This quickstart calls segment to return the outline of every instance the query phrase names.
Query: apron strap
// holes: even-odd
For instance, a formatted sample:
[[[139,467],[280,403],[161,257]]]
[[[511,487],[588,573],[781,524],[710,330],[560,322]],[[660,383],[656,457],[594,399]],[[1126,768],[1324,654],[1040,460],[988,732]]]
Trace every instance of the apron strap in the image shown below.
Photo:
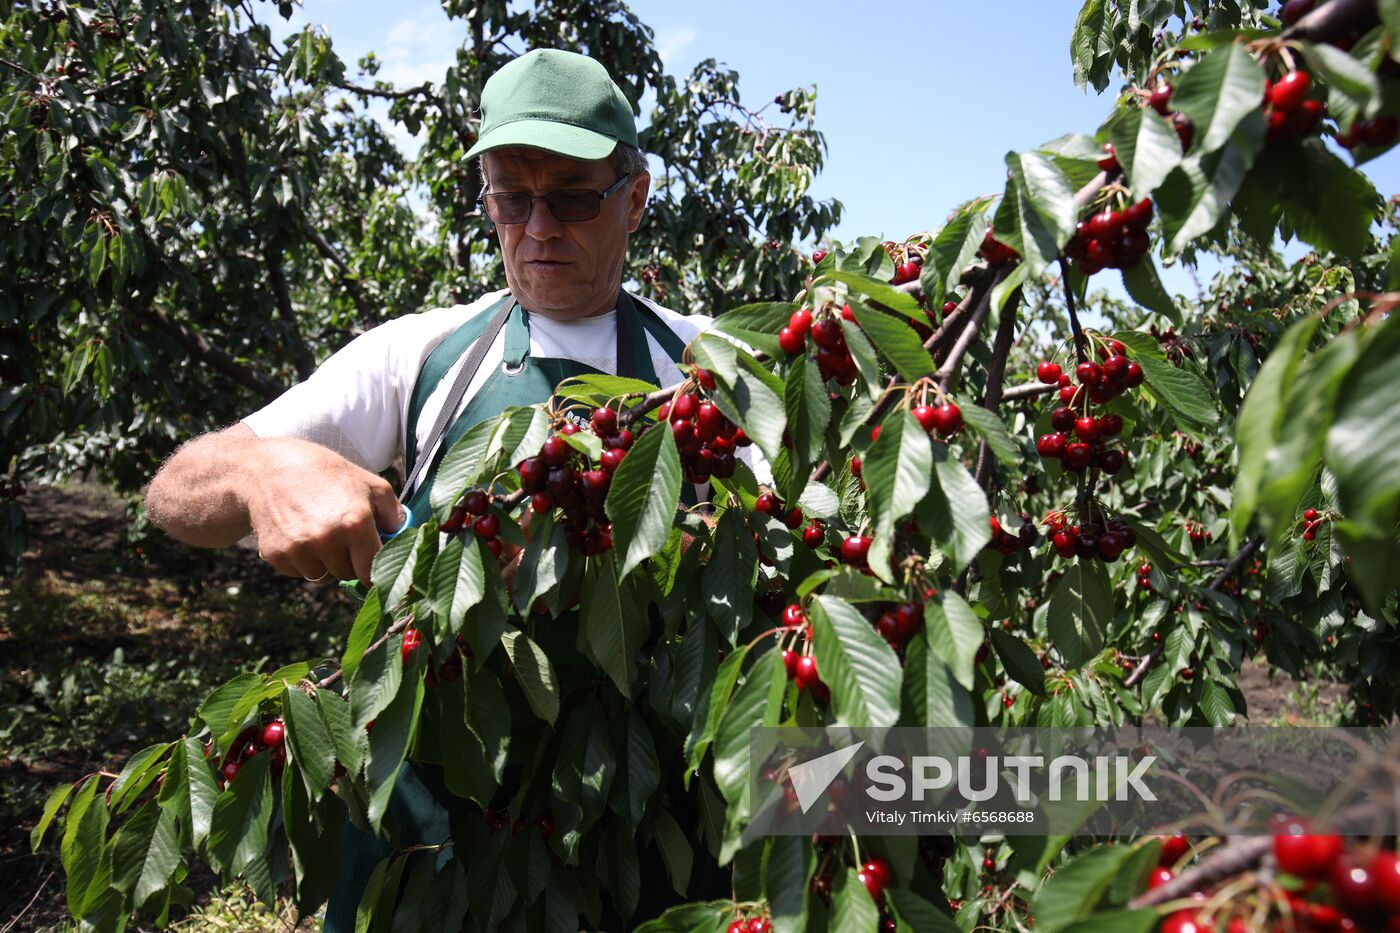
[[[474,343],[456,377],[428,435],[422,451],[425,455],[432,451],[444,433],[468,387],[515,305],[514,301],[504,303],[487,325],[485,330]],[[403,486],[401,501],[407,502],[425,468],[432,458],[427,456],[419,456]],[[410,424],[409,430],[416,433],[416,425]]]

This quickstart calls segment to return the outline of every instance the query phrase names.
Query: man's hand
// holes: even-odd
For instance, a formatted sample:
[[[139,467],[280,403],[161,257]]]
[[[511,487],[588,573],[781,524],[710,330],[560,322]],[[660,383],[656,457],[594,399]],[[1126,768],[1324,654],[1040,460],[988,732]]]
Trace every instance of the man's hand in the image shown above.
[[[147,505],[154,522],[178,540],[201,547],[227,547],[251,532],[257,534],[260,555],[281,573],[317,580],[329,574],[340,579],[358,579],[368,586],[372,561],[380,547],[379,530],[394,531],[402,525],[404,515],[392,488],[386,481],[320,445],[294,438],[259,438],[243,424],[198,439],[180,450],[159,472],[148,489]]]

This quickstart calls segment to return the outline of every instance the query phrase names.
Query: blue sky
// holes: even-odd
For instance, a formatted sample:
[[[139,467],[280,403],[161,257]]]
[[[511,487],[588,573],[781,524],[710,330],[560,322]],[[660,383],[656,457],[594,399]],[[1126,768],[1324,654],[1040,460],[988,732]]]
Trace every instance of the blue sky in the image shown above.
[[[656,31],[656,43],[669,72],[683,77],[700,60],[712,57],[738,71],[745,102],[758,107],[779,92],[800,85],[817,87],[817,123],[830,148],[826,167],[812,187],[814,197],[841,199],[846,216],[834,235],[847,240],[869,234],[895,239],[940,226],[949,209],[971,197],[1003,190],[1006,152],[1026,149],[1068,132],[1093,133],[1112,108],[1112,89],[1101,97],[1074,87],[1067,48],[1079,0],[1006,0],[985,4],[926,2],[861,8],[837,2],[770,3],[711,0],[703,4],[635,0],[628,5]],[[362,0],[308,0],[289,26],[271,14],[278,35],[309,20],[326,26],[347,65],[370,49],[385,63],[379,77],[401,83],[439,80],[465,34],[460,23],[449,23],[436,0],[413,0],[392,4]],[[1390,154],[1365,167],[1383,197],[1400,193],[1400,158]],[[1173,270],[1163,273],[1169,288],[1190,293],[1195,290],[1186,275]],[[1095,279],[1109,286],[1109,273]]]

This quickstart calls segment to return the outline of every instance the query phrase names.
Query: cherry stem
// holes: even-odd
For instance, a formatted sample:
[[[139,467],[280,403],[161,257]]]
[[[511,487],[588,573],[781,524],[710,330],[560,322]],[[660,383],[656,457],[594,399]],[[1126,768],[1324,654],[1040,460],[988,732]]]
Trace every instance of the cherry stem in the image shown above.
[[[1076,362],[1081,363],[1088,361],[1087,346],[1087,339],[1078,319],[1073,291],[1070,282],[1068,262],[1061,255],[1059,262],[1067,309],[1075,344]]]
[[[407,628],[414,620],[414,616],[410,614],[392,624],[381,637],[374,642],[363,653],[367,655],[386,643],[391,637]],[[343,669],[338,669],[316,683],[316,689],[326,689],[341,680],[343,673]]]

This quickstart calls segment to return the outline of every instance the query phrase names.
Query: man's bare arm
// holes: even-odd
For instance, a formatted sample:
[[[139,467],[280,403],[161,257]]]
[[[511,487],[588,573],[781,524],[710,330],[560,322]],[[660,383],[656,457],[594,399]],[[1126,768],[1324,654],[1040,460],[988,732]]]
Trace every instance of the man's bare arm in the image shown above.
[[[177,540],[199,547],[228,547],[251,532],[258,535],[260,555],[282,573],[316,579],[328,572],[338,578],[368,581],[370,565],[379,548],[378,529],[395,530],[403,520],[398,500],[389,483],[322,446],[296,438],[260,438],[241,422],[225,430],[205,435],[185,445],[163,465],[147,489],[146,504],[153,522]]]

